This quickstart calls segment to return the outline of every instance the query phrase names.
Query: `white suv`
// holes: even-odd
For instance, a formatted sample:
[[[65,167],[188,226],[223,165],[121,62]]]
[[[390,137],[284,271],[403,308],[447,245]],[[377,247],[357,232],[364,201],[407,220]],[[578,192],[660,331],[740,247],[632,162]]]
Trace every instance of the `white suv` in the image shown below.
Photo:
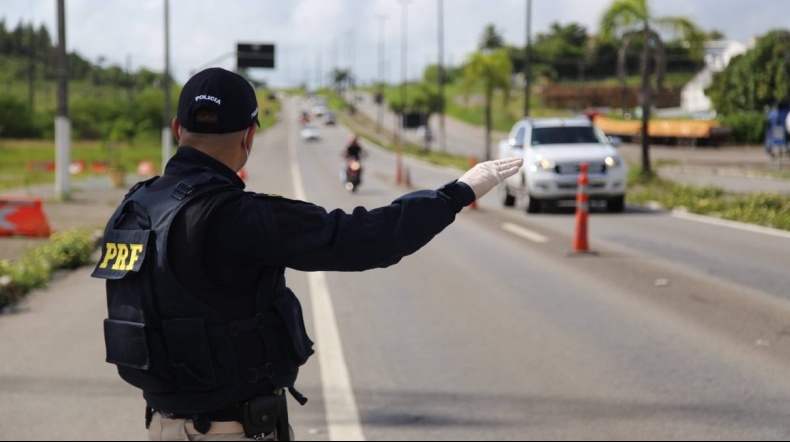
[[[525,159],[521,172],[507,179],[502,186],[504,193],[503,202],[505,206],[514,206],[518,196],[529,198],[527,212],[532,213],[540,211],[546,203],[576,198],[579,172],[581,163],[587,163],[589,180],[588,193],[590,200],[605,200],[609,212],[620,212],[624,211],[627,176],[627,167],[622,157],[607,137],[586,117],[569,118],[525,118],[514,125],[507,138],[498,144],[498,158],[521,156]]]

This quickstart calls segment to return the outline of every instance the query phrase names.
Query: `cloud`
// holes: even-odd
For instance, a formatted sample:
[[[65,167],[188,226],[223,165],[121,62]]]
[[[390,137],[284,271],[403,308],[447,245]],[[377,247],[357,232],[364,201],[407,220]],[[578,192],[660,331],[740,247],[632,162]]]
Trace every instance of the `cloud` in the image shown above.
[[[399,0],[306,0],[278,1],[230,0],[170,0],[170,51],[171,69],[177,81],[184,82],[192,71],[210,62],[230,69],[235,67],[234,46],[240,42],[275,43],[277,69],[254,71],[255,75],[275,85],[290,85],[304,81],[315,83],[320,79],[327,81],[331,68],[352,66],[364,81],[378,79],[380,42],[384,45],[385,79],[400,82],[403,41],[403,12],[407,12],[407,74],[409,78],[420,77],[424,65],[438,61],[438,0],[410,0],[405,7]],[[135,70],[144,67],[157,71],[164,70],[164,0],[105,0],[66,2],[67,48],[94,62],[101,56],[110,63]],[[648,2],[656,16],[686,16],[706,30],[719,29],[729,38],[743,41],[776,28],[790,29],[790,2],[786,0],[762,0],[758,3],[735,0],[656,0]],[[526,39],[526,0],[441,0],[444,8],[445,61],[457,65],[476,48],[486,24],[493,23],[507,43],[522,46]],[[548,30],[551,23],[578,23],[595,34],[600,16],[612,0],[532,0],[532,35]],[[5,18],[7,28],[12,28],[20,21],[46,25],[56,39],[55,17],[56,3],[51,0],[0,0],[0,16]]]

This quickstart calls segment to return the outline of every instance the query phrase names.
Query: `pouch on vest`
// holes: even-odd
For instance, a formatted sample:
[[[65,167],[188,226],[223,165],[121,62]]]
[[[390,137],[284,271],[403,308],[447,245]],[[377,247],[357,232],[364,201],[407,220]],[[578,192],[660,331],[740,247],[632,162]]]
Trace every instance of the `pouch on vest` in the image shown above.
[[[93,277],[109,280],[119,280],[139,272],[145,259],[149,244],[150,230],[116,230],[112,229],[105,232],[102,248],[102,255],[92,274]],[[143,319],[138,317],[132,308],[127,321],[115,318],[105,319],[104,326],[106,357],[106,361],[120,366],[143,370],[147,370],[150,365],[149,353],[144,323],[135,321],[132,319]]]

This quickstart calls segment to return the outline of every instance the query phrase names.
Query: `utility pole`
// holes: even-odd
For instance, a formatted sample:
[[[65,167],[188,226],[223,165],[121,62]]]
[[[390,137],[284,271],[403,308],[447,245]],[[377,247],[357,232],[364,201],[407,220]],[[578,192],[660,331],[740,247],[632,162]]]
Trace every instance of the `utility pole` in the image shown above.
[[[531,78],[531,61],[530,57],[531,53],[531,10],[532,0],[527,0],[526,11],[526,42],[525,51],[524,74],[525,83],[524,90],[524,117],[528,117],[530,114],[530,100]]]
[[[444,65],[444,44],[443,13],[443,0],[438,0],[438,73],[439,99],[439,106],[440,128],[439,134],[441,151],[446,153],[446,139],[445,116]]]
[[[171,156],[172,140],[171,123],[170,82],[170,78],[169,35],[169,0],[164,0],[164,44],[165,64],[163,84],[164,96],[164,106],[162,136],[162,173],[164,169]]]
[[[402,6],[402,28],[401,32],[402,36],[401,51],[401,83],[400,87],[401,113],[401,119],[398,123],[398,129],[396,133],[400,134],[403,126],[402,117],[406,108],[407,94],[407,42],[408,20],[407,18],[408,6],[411,0],[399,0],[399,2]]]
[[[64,0],[57,0],[58,41],[57,54],[57,109],[55,121],[56,165],[56,172],[55,193],[58,198],[64,200],[71,200],[70,172],[69,174],[71,126],[68,114],[68,59],[66,50],[65,27],[65,9]]]
[[[356,118],[356,101],[357,75],[355,71],[355,47],[354,43],[355,37],[355,32],[349,29],[348,33],[349,67],[348,69],[349,73],[348,77],[349,85],[349,89],[351,93],[348,104],[348,108],[353,118]]]
[[[382,124],[383,114],[383,98],[384,76],[384,70],[383,66],[384,58],[384,27],[387,17],[384,15],[376,15],[379,22],[378,63],[378,74],[379,84],[377,88],[377,103],[378,107],[377,124],[377,133],[380,133]]]

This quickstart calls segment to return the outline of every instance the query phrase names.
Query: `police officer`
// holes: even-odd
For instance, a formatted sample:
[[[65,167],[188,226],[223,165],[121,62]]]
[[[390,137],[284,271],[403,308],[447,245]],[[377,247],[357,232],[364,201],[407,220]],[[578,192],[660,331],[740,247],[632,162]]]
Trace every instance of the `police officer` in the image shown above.
[[[453,221],[458,212],[521,168],[521,158],[481,163],[438,190],[410,192],[386,206],[370,210],[358,208],[350,214],[338,209],[330,212],[314,204],[244,191],[245,183],[236,175],[249,159],[258,125],[258,105],[253,88],[241,76],[220,68],[209,68],[194,75],[183,87],[172,127],[180,146],[162,175],[134,185],[106,224],[101,257],[92,276],[106,279],[108,315],[103,324],[108,362],[115,364],[122,379],[141,389],[146,403],[146,425],[151,440],[239,438],[289,440],[292,434],[287,422],[286,391],[302,404],[307,400],[294,388],[298,370],[313,352],[313,343],[307,335],[299,301],[285,283],[285,267],[305,271],[331,270],[356,271],[390,266],[422,247]]]

